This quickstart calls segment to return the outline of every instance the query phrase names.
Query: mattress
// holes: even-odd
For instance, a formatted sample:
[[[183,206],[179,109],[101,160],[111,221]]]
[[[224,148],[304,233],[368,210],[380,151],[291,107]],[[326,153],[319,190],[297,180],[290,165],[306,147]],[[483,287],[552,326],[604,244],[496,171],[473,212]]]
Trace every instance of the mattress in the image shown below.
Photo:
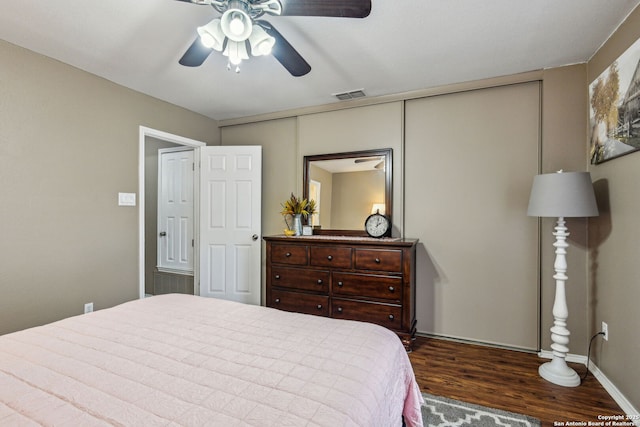
[[[318,317],[228,301],[187,295],[169,294],[142,299],[0,337],[0,425],[19,426],[44,425],[77,426],[309,426],[402,426],[402,417],[408,427],[422,425],[420,406],[422,399],[409,359],[398,337],[387,329],[368,323]]]

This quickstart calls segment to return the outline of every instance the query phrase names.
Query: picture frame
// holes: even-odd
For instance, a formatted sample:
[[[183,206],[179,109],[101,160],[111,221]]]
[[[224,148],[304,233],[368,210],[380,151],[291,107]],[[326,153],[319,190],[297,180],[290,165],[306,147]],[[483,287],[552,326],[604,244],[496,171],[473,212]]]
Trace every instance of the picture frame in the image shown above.
[[[589,85],[590,149],[590,160],[592,164],[599,164],[631,153],[640,150],[640,39],[638,39],[601,74]]]

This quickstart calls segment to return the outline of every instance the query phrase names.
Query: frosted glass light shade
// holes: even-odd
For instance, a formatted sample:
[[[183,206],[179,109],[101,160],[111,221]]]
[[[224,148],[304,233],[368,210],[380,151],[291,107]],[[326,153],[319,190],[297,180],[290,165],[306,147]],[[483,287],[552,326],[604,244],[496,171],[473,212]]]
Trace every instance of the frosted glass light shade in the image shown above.
[[[251,50],[251,54],[254,56],[261,56],[270,54],[275,43],[275,38],[268,35],[262,27],[255,25],[249,39]]]
[[[221,52],[225,38],[224,32],[222,32],[220,19],[214,19],[204,26],[196,28],[200,37],[202,44],[208,48],[212,48]]]
[[[225,11],[221,17],[221,28],[223,33],[230,39],[237,42],[241,42],[247,39],[252,32],[252,24],[251,19],[245,11],[238,9],[230,9]]]

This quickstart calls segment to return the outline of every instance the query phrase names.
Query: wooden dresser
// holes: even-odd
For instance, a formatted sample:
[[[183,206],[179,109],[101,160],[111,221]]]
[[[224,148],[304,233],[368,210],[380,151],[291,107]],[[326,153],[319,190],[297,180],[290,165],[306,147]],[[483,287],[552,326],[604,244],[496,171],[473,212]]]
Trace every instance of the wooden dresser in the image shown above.
[[[415,332],[415,258],[417,239],[380,239],[321,235],[292,237],[278,236],[266,236],[266,306],[284,310],[337,318],[365,321],[378,324],[395,331],[401,339],[406,349],[410,352]]]

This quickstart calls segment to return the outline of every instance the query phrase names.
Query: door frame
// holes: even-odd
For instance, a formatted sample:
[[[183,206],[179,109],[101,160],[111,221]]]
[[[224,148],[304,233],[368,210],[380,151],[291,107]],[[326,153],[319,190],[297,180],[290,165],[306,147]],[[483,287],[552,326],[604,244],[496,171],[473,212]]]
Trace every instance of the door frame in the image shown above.
[[[206,146],[206,143],[188,138],[143,126],[139,126],[139,142],[138,183],[138,226],[139,230],[138,237],[138,269],[139,299],[145,298],[145,149],[147,136],[157,139],[188,147],[193,147],[195,155],[198,155],[199,147]],[[198,244],[198,233],[199,211],[198,201],[200,192],[199,185],[199,180],[194,180],[194,236],[195,240],[194,245]],[[199,282],[199,272],[198,257],[194,253],[194,293],[199,293],[199,287],[195,285]],[[198,247],[194,246],[194,250]]]

